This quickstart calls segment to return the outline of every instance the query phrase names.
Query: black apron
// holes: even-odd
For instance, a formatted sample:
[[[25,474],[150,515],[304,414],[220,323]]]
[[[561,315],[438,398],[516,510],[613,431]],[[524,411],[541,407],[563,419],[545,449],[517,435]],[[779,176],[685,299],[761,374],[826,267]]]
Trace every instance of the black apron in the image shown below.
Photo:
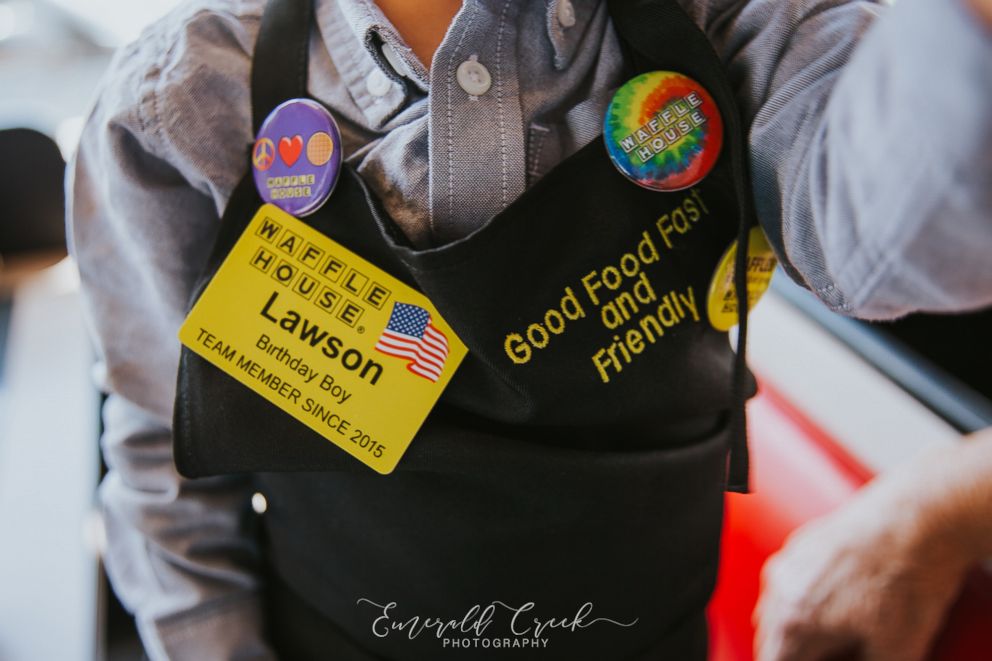
[[[755,389],[741,357],[706,319],[706,292],[719,260],[734,239],[745,239],[753,215],[744,165],[744,136],[725,74],[704,36],[673,0],[612,3],[611,11],[633,74],[657,69],[681,72],[705,86],[720,106],[726,132],[724,150],[712,172],[691,190],[663,193],[641,189],[614,170],[600,139],[571,156],[475,233],[454,243],[426,250],[413,250],[351,167],[345,167],[329,204],[304,221],[428,296],[470,352],[392,475],[380,476],[187,349],[182,350],[175,416],[175,460],[187,477],[252,472],[269,505],[263,522],[268,580],[269,636],[285,659],[705,659],[705,609],[716,579],[724,489],[746,490],[743,402]],[[606,329],[592,308],[520,365],[507,353],[507,335],[525,330],[561,304],[565,287],[635,251],[661,217],[685,206],[688,198],[702,208],[691,232],[673,237],[672,249],[655,240],[660,259],[642,268],[657,298],[617,332]],[[306,96],[306,55],[312,15],[311,1],[271,0],[255,48],[252,88],[255,129],[282,100]],[[261,203],[249,172],[231,197],[211,259],[195,290],[196,300]],[[435,629],[374,634],[389,603],[394,623],[416,617],[462,620],[473,605],[498,604],[484,633],[449,631],[440,640]],[[630,327],[660,333],[606,382],[590,358]],[[546,629],[547,647],[512,646],[534,619],[571,620],[572,627]],[[736,290],[743,292],[743,249],[738,254]],[[593,607],[578,626],[573,621],[586,602]],[[510,609],[532,604],[512,625]],[[637,323],[647,315],[673,324]],[[689,312],[689,294],[693,294],[699,321]]]

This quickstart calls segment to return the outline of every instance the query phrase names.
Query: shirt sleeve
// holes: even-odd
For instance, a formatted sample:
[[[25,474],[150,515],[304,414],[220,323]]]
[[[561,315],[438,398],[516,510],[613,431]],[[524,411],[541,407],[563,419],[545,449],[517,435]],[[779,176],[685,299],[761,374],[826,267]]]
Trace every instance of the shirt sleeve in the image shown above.
[[[961,1],[900,0],[893,8],[875,2],[843,0],[715,0],[690,6],[727,64],[750,129],[752,176],[758,216],[789,273],[837,311],[866,318],[894,318],[916,310],[939,311],[962,310],[992,304],[992,121],[992,36]]]
[[[210,74],[215,99],[187,108],[199,95],[192,76],[211,73],[179,55],[154,32],[117,55],[67,173],[69,247],[80,268],[87,321],[97,348],[97,384],[109,394],[104,410],[103,451],[109,469],[98,494],[106,524],[108,548],[105,559],[109,577],[124,605],[135,614],[140,634],[150,659],[275,659],[264,639],[256,542],[248,478],[232,476],[192,480],[177,475],[172,456],[171,418],[180,346],[176,337],[194,283],[207,258],[220,222],[209,176],[177,157],[167,120],[181,123],[184,137],[210,150],[210,138],[197,123],[240,94],[230,81],[245,75],[244,52],[203,26],[187,28],[183,44],[192,45],[191,29],[211,37],[212,47],[235,70]],[[244,154],[245,139],[232,151]]]

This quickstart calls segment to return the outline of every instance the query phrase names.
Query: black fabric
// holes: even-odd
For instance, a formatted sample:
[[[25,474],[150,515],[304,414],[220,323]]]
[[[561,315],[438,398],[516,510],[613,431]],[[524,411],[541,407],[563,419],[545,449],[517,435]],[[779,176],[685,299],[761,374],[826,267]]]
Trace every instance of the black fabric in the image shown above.
[[[297,661],[385,661],[387,657],[380,656],[361,647],[335,624],[303,599],[277,572],[273,571],[268,574],[265,595],[267,635],[282,659]],[[691,615],[664,632],[649,646],[627,657],[618,655],[613,649],[597,645],[603,652],[584,650],[574,655],[555,647],[523,653],[518,649],[505,649],[501,652],[470,649],[441,648],[440,653],[435,645],[421,656],[407,654],[406,658],[423,659],[452,658],[472,659],[499,658],[552,660],[557,659],[594,659],[598,661],[683,661],[706,658],[708,649],[708,630],[706,618],[700,609],[694,609]]]
[[[269,509],[265,516],[268,559],[287,586],[320,613],[339,631],[374,655],[390,659],[489,659],[506,657],[506,650],[450,650],[428,632],[412,640],[400,632],[381,639],[373,635],[373,622],[383,611],[360,599],[383,605],[397,603],[391,618],[399,623],[415,616],[459,620],[474,606],[501,602],[516,607],[535,603],[531,618],[570,618],[586,601],[593,604],[592,616],[637,624],[628,629],[604,623],[573,632],[552,632],[547,650],[513,650],[514,658],[593,661],[641,658],[651,650],[657,659],[705,659],[705,639],[673,635],[687,619],[701,615],[715,584],[723,501],[721,490],[727,444],[727,430],[681,448],[623,452],[595,452],[557,448],[508,439],[498,433],[441,422],[427,427],[419,445],[431,449],[428,457],[383,479],[369,471],[259,474],[257,487],[268,495]],[[485,636],[508,637],[509,611],[500,608]]]
[[[276,599],[305,607],[299,618],[271,617],[272,636],[287,658],[326,658],[356,646],[370,658],[408,659],[505,657],[506,651],[450,650],[431,637],[373,636],[374,615],[360,599],[397,604],[396,617],[460,617],[474,604],[534,602],[539,616],[567,618],[588,600],[597,616],[638,623],[628,629],[607,624],[552,635],[549,649],[512,652],[521,659],[702,659],[706,653],[704,607],[715,584],[728,448],[734,446],[731,486],[746,484],[742,408],[755,385],[725,336],[710,326],[705,308],[708,284],[725,249],[747,231],[751,204],[737,154],[744,141],[719,63],[710,49],[706,60],[682,61],[686,51],[701,55],[705,36],[689,22],[645,17],[617,25],[633,53],[634,73],[663,67],[687,73],[710,89],[726,121],[728,144],[710,175],[691,190],[665,194],[637,187],[614,169],[600,140],[572,155],[473,235],[436,249],[414,251],[352,169],[346,166],[331,201],[304,222],[428,295],[470,352],[394,473],[381,477],[184,347],[181,358],[175,418],[175,459],[187,477],[251,471],[270,504],[265,516],[267,561],[278,582]],[[697,214],[689,231],[666,246],[654,235],[658,260],[641,266],[656,300],[633,311],[631,322],[610,331],[591,304],[524,364],[515,364],[506,353],[506,337],[540,321],[572,291],[581,297],[581,278],[637,251],[663,217]],[[310,27],[285,16],[286,0],[275,0],[264,17],[252,76],[257,85],[296,70]],[[248,177],[238,186],[224,215],[220,236],[193,298],[200,294],[261,203]],[[600,370],[590,358],[632,328],[653,329],[646,317],[674,319],[678,309],[681,320],[662,328],[642,352]],[[256,120],[281,101],[278,91],[253,94]],[[679,11],[673,0],[635,6]],[[494,623],[487,636],[504,634],[506,621]],[[639,34],[650,27],[649,49]],[[631,279],[612,295],[631,291]],[[699,320],[689,315],[693,296]]]

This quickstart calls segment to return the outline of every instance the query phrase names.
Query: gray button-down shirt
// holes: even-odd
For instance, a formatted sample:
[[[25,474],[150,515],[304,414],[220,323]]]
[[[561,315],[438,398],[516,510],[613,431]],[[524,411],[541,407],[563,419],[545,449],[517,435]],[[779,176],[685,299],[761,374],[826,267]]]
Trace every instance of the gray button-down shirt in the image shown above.
[[[240,477],[182,480],[171,459],[170,424],[179,347],[176,336],[194,280],[204,263],[229,195],[246,169],[245,146],[251,139],[248,76],[263,0],[200,0],[185,4],[117,54],[68,173],[70,238],[82,275],[89,318],[100,355],[99,384],[108,391],[103,444],[110,471],[100,490],[108,529],[107,569],[122,600],[133,610],[152,659],[270,658],[262,637],[255,567],[257,549],[243,522],[250,495]],[[956,309],[992,302],[992,112],[992,40],[958,0],[906,0],[891,10],[859,0],[681,0],[724,58],[748,124],[755,194],[762,221],[782,231],[788,256],[808,286],[833,307],[862,316],[890,317],[915,309]],[[575,25],[559,21],[558,1],[466,0],[427,70],[371,0],[318,0],[316,29],[311,42],[310,92],[332,109],[341,127],[347,155],[409,237],[420,247],[451,241],[477,228],[566,156],[597,137],[609,95],[621,82],[621,53],[602,1],[574,0]],[[492,86],[473,97],[458,84],[457,67],[473,57],[489,71]]]

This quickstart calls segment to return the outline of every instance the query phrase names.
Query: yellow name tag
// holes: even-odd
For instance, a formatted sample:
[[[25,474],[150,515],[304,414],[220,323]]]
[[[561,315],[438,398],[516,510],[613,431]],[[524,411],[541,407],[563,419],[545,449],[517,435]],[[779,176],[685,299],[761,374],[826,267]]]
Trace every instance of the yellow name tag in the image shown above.
[[[425,296],[273,205],[263,205],[212,279],[180,329],[179,339],[185,346],[381,474],[392,472],[468,351]]]

